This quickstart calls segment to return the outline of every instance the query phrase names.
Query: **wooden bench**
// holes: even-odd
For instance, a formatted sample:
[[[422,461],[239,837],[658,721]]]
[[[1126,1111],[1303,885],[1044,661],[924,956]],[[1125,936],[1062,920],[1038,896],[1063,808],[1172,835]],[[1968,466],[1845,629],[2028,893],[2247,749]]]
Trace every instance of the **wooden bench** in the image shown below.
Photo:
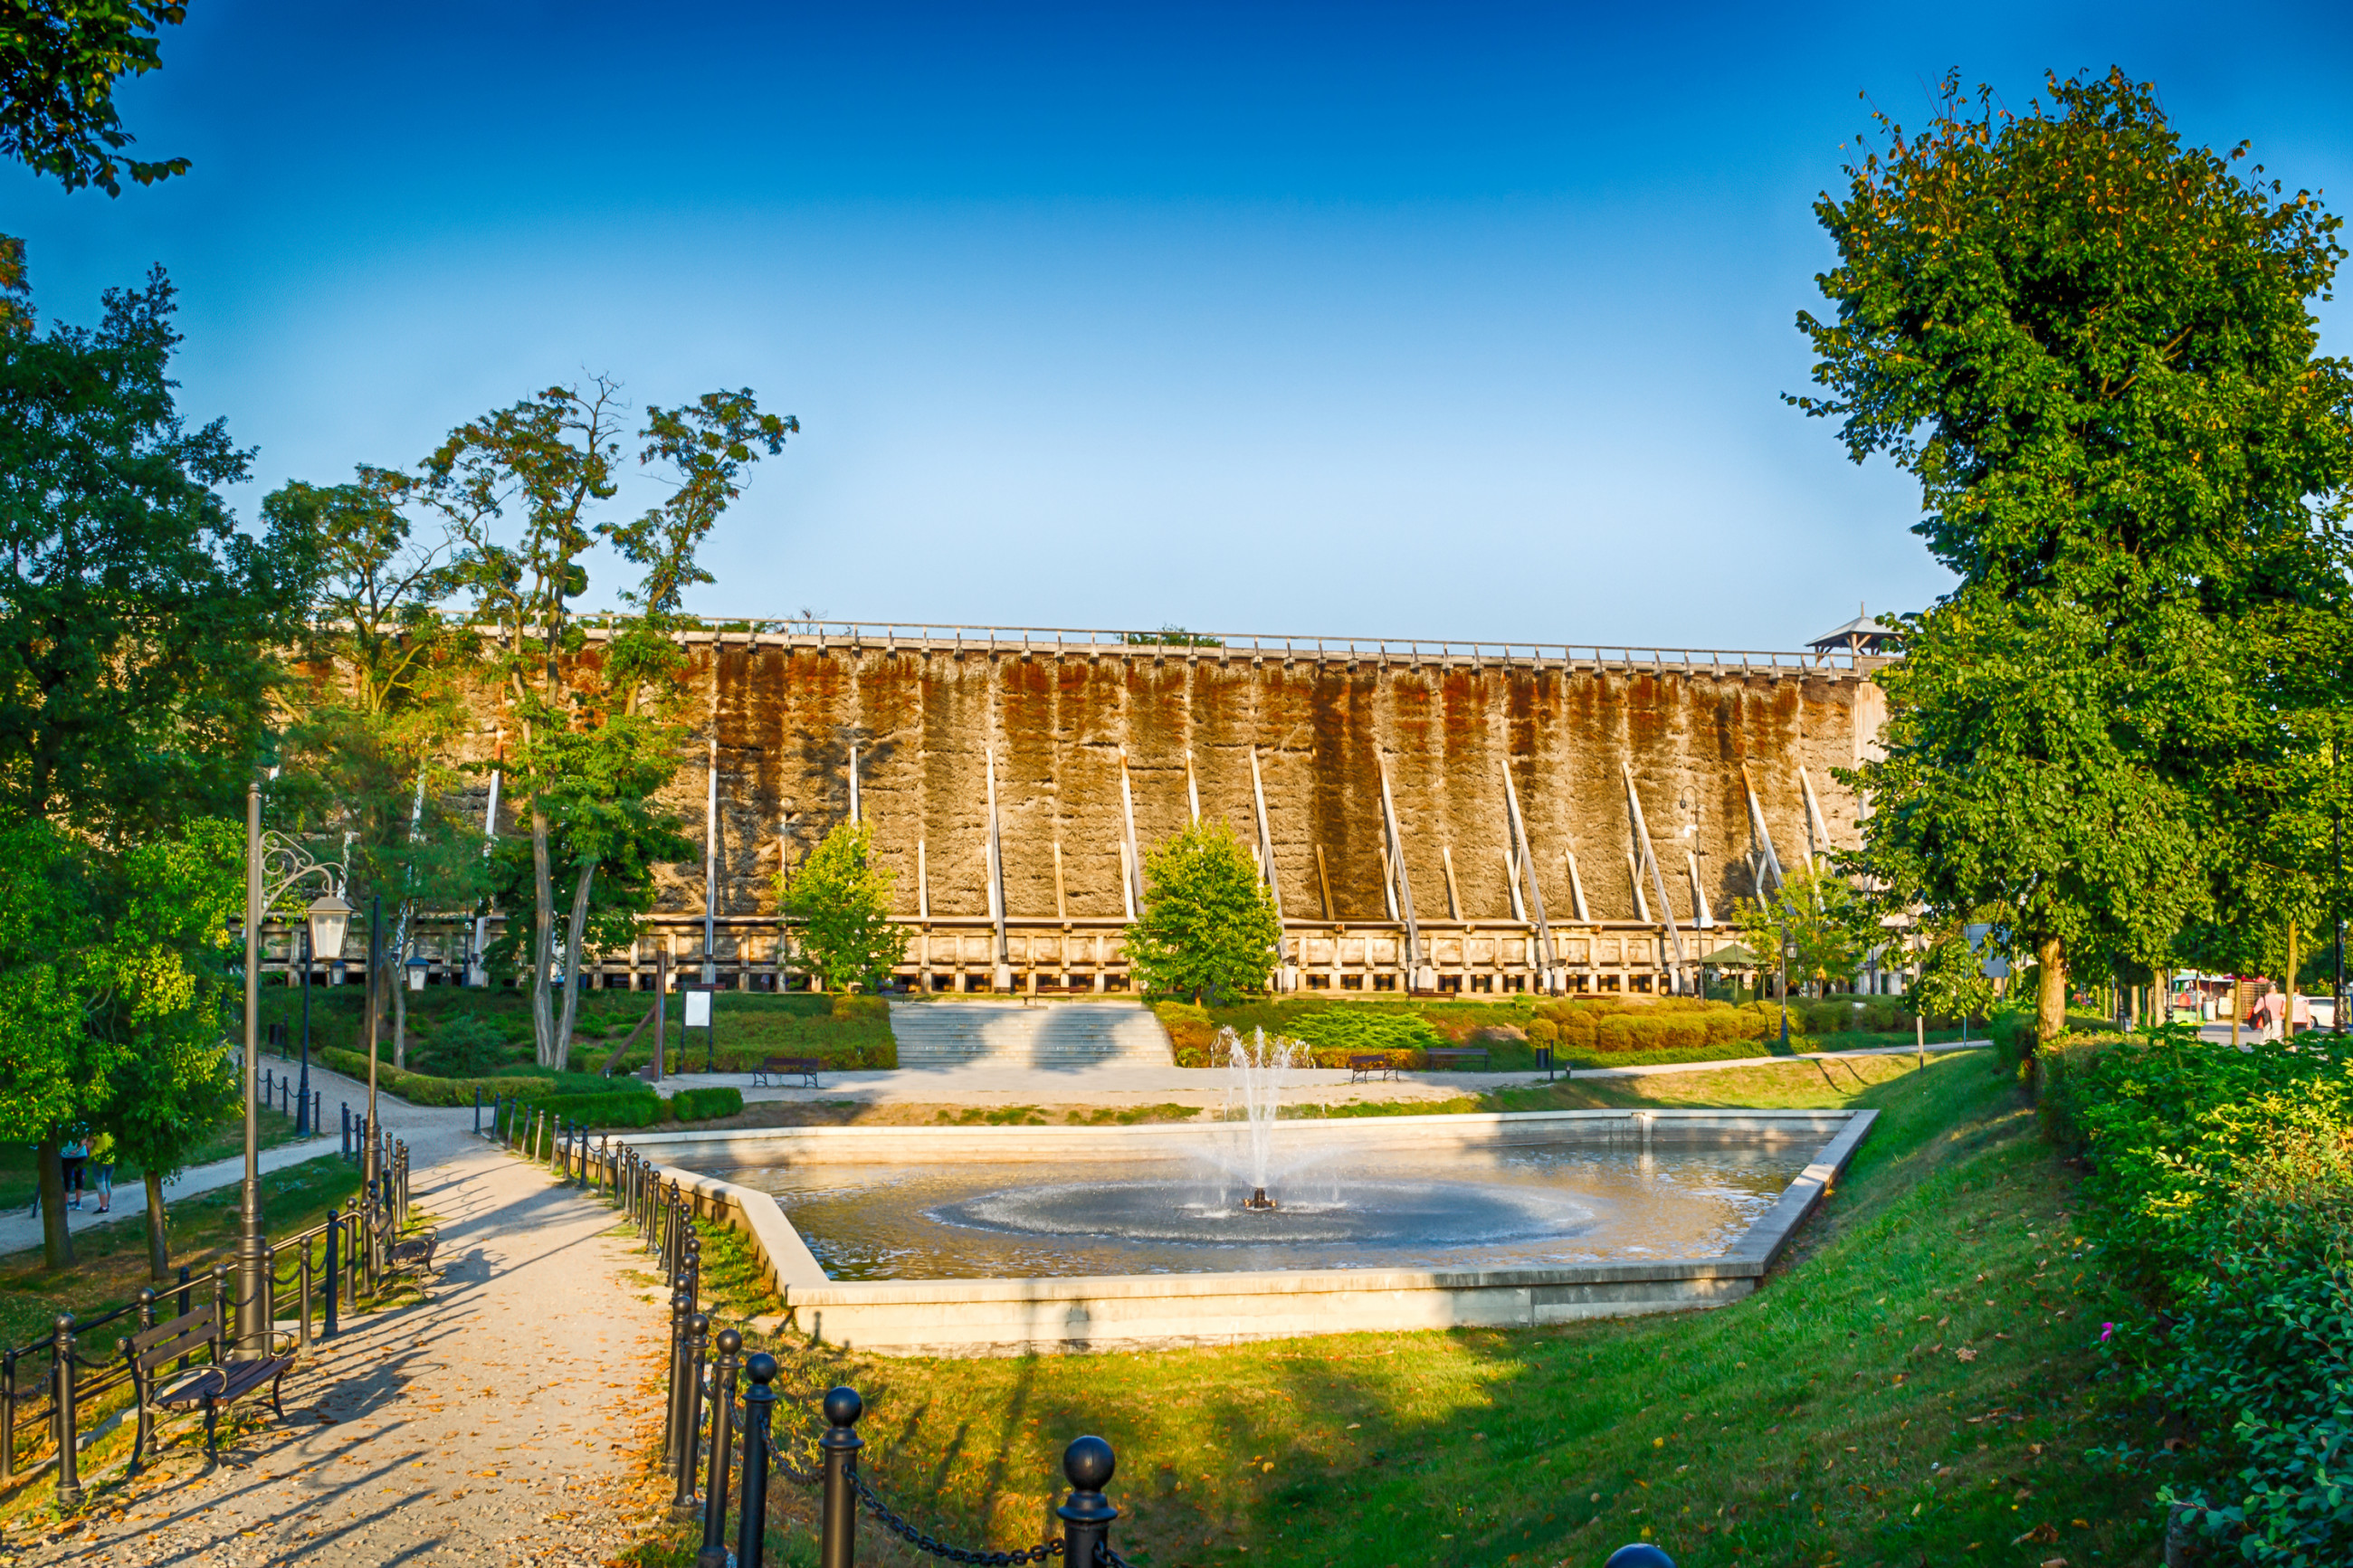
[[[401,1236],[388,1234],[392,1221],[388,1211],[385,1211],[376,1221],[383,1247],[384,1273],[386,1278],[406,1274],[423,1281],[433,1276],[435,1256],[438,1247],[438,1230],[426,1229]]]
[[[821,1088],[817,1076],[824,1065],[821,1058],[803,1057],[797,1058],[767,1058],[753,1073],[753,1087],[780,1087],[766,1081],[772,1079],[797,1077],[802,1079],[802,1087],[813,1089]]]
[[[1482,1047],[1441,1047],[1425,1049],[1425,1058],[1432,1067],[1465,1063],[1475,1057],[1482,1069],[1488,1066],[1490,1059],[1489,1048]]]
[[[1375,1079],[1397,1079],[1397,1066],[1387,1053],[1369,1054],[1353,1054],[1347,1058],[1352,1083]]]
[[[283,1420],[279,1388],[284,1375],[296,1363],[291,1354],[225,1359],[223,1337],[215,1305],[207,1304],[120,1342],[133,1388],[137,1416],[130,1474],[137,1474],[142,1450],[151,1439],[156,1417],[200,1408],[203,1413],[207,1459],[217,1459],[216,1429],[218,1411],[267,1387],[272,1411]],[[170,1363],[193,1354],[201,1346],[208,1348],[213,1364],[173,1372]]]

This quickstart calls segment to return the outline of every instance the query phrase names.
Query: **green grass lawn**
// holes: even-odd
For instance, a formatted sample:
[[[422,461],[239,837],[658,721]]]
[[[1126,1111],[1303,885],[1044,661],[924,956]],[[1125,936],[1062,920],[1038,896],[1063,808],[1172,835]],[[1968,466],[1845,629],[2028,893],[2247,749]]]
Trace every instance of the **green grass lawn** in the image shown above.
[[[713,998],[718,1061],[722,1070],[744,1070],[771,1055],[820,1055],[845,1068],[896,1065],[887,1005],[878,998],[799,994],[720,993]],[[411,1070],[443,1077],[473,1079],[534,1068],[529,994],[522,989],[436,986],[406,994],[406,1065]],[[653,1036],[650,1026],[631,1037],[655,1000],[650,993],[590,990],[581,993],[570,1068],[596,1073],[628,1041],[618,1069],[631,1070],[651,1060]],[[311,987],[310,1030],[313,1051],[329,1047],[362,1053],[363,986]],[[683,1030],[683,996],[672,995],[666,1020],[670,1062],[702,1067],[712,1045],[704,1029]],[[290,1041],[301,1037],[301,990],[269,986],[261,993],[262,1024],[286,1024]],[[392,1016],[387,1007],[379,1043],[380,1060],[394,1060]]]
[[[867,1475],[918,1522],[965,1544],[1006,1549],[1039,1539],[1060,1496],[1060,1449],[1082,1431],[1105,1436],[1119,1452],[1117,1543],[1131,1561],[1151,1564],[1599,1564],[1615,1545],[1649,1537],[1683,1564],[2147,1563],[2158,1551],[2147,1473],[2119,1477],[2094,1450],[2157,1446],[2149,1417],[2108,1396],[2092,1348],[2111,1294],[2097,1262],[2068,1225],[2073,1179],[2038,1138],[2031,1111],[1984,1054],[1913,1064],[1901,1058],[1514,1090],[1513,1107],[1604,1103],[1873,1106],[1883,1113],[1842,1184],[1757,1295],[1720,1310],[1525,1331],[1341,1335],[1208,1350],[1001,1360],[891,1360],[782,1342],[783,1382],[805,1434],[822,1389],[847,1381],[867,1396]],[[738,1242],[712,1239],[723,1318],[766,1305]],[[788,1562],[811,1562],[805,1495],[786,1487],[776,1525]],[[649,1563],[688,1559],[683,1534],[646,1544]],[[866,1526],[866,1561],[911,1561]],[[2193,1446],[2179,1464],[2214,1462]]]

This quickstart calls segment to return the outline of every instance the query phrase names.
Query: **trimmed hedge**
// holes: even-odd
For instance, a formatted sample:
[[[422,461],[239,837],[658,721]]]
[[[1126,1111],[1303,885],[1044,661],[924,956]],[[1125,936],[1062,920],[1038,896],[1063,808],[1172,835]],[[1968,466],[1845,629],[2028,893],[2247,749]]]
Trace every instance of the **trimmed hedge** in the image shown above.
[[[740,1113],[744,1104],[740,1089],[730,1086],[680,1089],[670,1099],[669,1105],[671,1117],[681,1121],[706,1121]]]
[[[479,1089],[485,1102],[500,1095],[518,1092],[518,1076],[467,1079],[442,1078],[397,1068],[379,1057],[377,1064],[378,1092],[389,1093],[414,1105],[434,1107],[470,1106]],[[368,1061],[365,1054],[329,1046],[315,1048],[320,1060],[333,1070],[364,1082],[368,1075]],[[556,1075],[543,1071],[530,1076],[553,1086]]]
[[[648,1127],[670,1120],[685,1122],[707,1121],[739,1113],[744,1104],[741,1091],[730,1086],[682,1089],[667,1100],[642,1087],[633,1089],[611,1089],[597,1093],[562,1093],[519,1096],[515,1104],[525,1113],[542,1110],[595,1129]]]

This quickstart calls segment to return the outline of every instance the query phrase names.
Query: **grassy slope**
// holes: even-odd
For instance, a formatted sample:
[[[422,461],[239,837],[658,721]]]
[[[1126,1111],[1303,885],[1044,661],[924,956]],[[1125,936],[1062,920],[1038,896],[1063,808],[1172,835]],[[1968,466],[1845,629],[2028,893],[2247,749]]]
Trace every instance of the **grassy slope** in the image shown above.
[[[2035,1136],[2031,1115],[1982,1054],[1931,1063],[1811,1064],[1554,1089],[1556,1103],[1871,1104],[1885,1112],[1842,1185],[1759,1295],[1713,1313],[1579,1324],[1554,1330],[1340,1336],[1200,1351],[1005,1361],[899,1361],[781,1345],[791,1397],[806,1414],[823,1387],[847,1380],[868,1396],[869,1474],[920,1521],[970,1544],[1035,1541],[1057,1490],[1060,1445],[1082,1430],[1103,1434],[1121,1453],[1119,1542],[1131,1560],[1156,1564],[1256,1562],[1372,1568],[1417,1563],[1588,1564],[1647,1532],[1687,1568],[1729,1563],[2147,1563],[2157,1551],[2145,1482],[2120,1482],[2084,1456],[2126,1435],[2090,1376],[2105,1284],[2064,1224],[2072,1184]],[[738,1283],[731,1306],[752,1310],[756,1294]],[[868,1560],[901,1561],[879,1542]]]

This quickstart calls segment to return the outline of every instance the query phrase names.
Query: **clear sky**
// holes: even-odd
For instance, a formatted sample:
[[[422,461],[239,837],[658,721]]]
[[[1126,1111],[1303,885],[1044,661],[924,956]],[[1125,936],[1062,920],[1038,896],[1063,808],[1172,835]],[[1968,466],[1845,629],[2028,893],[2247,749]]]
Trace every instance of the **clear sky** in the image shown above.
[[[2353,190],[2353,8],[2338,4],[1881,6],[1200,5],[411,4],[372,7],[195,0],[159,72],[123,95],[142,155],[192,157],[191,175],[112,201],[0,171],[0,230],[26,236],[42,310],[88,320],[100,289],[162,262],[183,289],[185,407],[259,449],[240,512],[288,477],[332,482],[357,462],[412,464],[456,423],[555,381],[608,373],[642,404],[746,384],[805,427],[713,537],[698,611],[854,618],[1791,647],[1872,605],[1914,608],[1944,586],[1913,534],[1917,496],[1899,474],[1847,463],[1828,427],[1783,405],[1810,366],[1793,321],[1830,254],[1810,211],[1874,102],[1914,122],[1948,67],[2023,105],[2047,68],[2122,67],[2155,82],[2192,141],[2241,140],[2293,185]],[[2342,308],[2322,306],[2331,348],[2345,350]]]

